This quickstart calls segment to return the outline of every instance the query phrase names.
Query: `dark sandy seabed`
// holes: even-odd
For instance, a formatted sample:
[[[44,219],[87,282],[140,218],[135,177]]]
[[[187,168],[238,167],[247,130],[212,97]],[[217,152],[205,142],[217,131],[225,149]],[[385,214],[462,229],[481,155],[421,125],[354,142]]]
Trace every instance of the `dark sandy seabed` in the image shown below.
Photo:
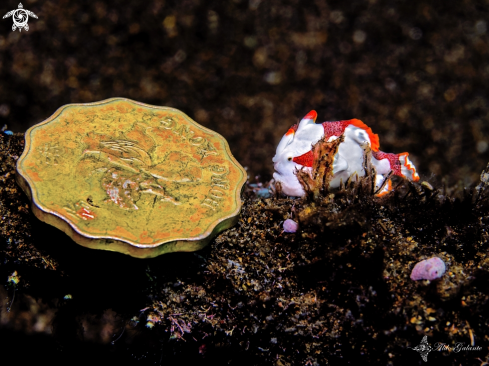
[[[1,226],[0,277],[6,286],[1,292],[2,347],[21,362],[48,360],[53,364],[65,364],[67,358],[75,358],[74,363],[190,364],[278,365],[421,364],[421,356],[413,349],[426,334],[431,345],[438,342],[453,346],[458,342],[480,346],[480,351],[431,352],[427,359],[435,364],[478,365],[488,358],[489,256],[488,252],[489,166],[481,176],[482,182],[474,189],[461,192],[444,192],[427,185],[398,180],[393,193],[380,198],[373,195],[370,176],[351,182],[344,188],[333,193],[311,190],[305,199],[271,198],[259,200],[248,185],[243,193],[245,197],[241,218],[236,226],[222,233],[203,250],[195,253],[175,253],[148,260],[135,259],[121,254],[87,249],[77,245],[62,232],[36,219],[30,211],[28,200],[14,180],[15,163],[23,149],[23,135],[0,136],[0,212]],[[409,277],[415,262],[437,255],[447,264],[447,272],[441,279],[432,281],[412,281]],[[282,222],[292,215],[300,224],[300,230],[293,234],[282,233]],[[19,281],[16,285],[11,277],[15,270]]]

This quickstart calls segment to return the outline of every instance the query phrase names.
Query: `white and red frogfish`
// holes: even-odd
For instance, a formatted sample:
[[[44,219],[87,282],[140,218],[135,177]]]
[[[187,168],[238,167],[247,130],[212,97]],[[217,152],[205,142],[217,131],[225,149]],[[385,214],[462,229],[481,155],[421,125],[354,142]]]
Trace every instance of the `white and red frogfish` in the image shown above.
[[[340,186],[341,181],[346,182],[349,177],[355,174],[362,177],[365,173],[364,168],[364,149],[366,142],[370,147],[372,154],[371,162],[376,172],[376,188],[379,189],[384,183],[384,179],[389,179],[378,195],[388,194],[393,189],[389,177],[389,173],[403,177],[413,181],[418,181],[419,177],[414,166],[408,158],[408,153],[393,154],[379,151],[379,137],[366,125],[362,121],[355,119],[331,122],[315,123],[318,114],[313,110],[306,115],[301,121],[290,128],[279,143],[273,160],[275,172],[273,176],[275,182],[280,182],[283,193],[289,196],[304,196],[305,192],[296,175],[297,170],[303,169],[312,175],[313,158],[312,146],[325,136],[328,143],[344,135],[344,140],[339,146],[333,161],[333,177],[328,186],[333,189]]]

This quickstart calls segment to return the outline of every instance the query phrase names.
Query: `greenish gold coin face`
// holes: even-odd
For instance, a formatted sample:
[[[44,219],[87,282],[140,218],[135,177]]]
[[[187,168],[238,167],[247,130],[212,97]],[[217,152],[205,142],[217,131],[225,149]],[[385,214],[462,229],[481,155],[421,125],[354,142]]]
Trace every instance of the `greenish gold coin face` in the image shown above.
[[[219,232],[235,224],[241,208],[240,192],[246,179],[246,171],[234,158],[225,139],[215,132],[201,126],[180,111],[172,108],[152,106],[122,98],[113,99],[87,104],[74,104],[63,106],[51,118],[27,130],[25,149],[17,164],[17,181],[32,201],[32,210],[38,218],[62,230],[76,242],[86,247],[116,251],[142,258],[177,251],[193,251],[202,248]]]

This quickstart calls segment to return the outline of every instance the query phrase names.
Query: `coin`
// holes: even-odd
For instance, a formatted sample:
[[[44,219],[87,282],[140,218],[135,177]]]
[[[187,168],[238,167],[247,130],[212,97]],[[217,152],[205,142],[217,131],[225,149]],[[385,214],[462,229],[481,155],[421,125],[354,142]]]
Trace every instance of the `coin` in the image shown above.
[[[54,115],[26,132],[25,150],[17,163],[17,182],[32,201],[32,210],[39,219],[62,230],[77,243],[86,247],[120,252],[141,258],[153,257],[169,252],[198,250],[208,244],[213,237],[237,222],[242,203],[240,196],[247,173],[231,154],[227,141],[219,134],[198,124],[182,112],[174,108],[153,106],[123,98],[113,98],[95,103],[66,105],[57,110]]]

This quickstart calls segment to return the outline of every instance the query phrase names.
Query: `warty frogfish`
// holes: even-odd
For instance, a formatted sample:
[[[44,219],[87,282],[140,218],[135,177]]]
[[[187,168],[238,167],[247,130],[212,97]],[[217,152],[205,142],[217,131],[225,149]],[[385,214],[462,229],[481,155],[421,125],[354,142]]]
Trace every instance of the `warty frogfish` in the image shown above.
[[[360,177],[364,175],[364,157],[366,144],[370,145],[371,155],[371,162],[376,171],[375,180],[376,189],[385,186],[376,194],[381,196],[392,191],[391,174],[406,178],[411,181],[418,181],[419,177],[413,164],[408,158],[408,152],[396,154],[379,151],[379,138],[368,126],[358,119],[345,120],[330,122],[316,123],[317,113],[313,109],[299,123],[291,126],[278,144],[273,161],[275,171],[273,175],[275,183],[280,182],[282,192],[289,196],[301,197],[305,195],[304,189],[297,177],[297,172],[302,169],[312,175],[314,156],[312,150],[312,146],[322,139],[331,142],[343,135],[343,141],[339,145],[337,152],[334,156],[333,165],[333,176],[329,184],[330,189],[338,188],[341,182],[345,183],[352,176],[356,174]]]

